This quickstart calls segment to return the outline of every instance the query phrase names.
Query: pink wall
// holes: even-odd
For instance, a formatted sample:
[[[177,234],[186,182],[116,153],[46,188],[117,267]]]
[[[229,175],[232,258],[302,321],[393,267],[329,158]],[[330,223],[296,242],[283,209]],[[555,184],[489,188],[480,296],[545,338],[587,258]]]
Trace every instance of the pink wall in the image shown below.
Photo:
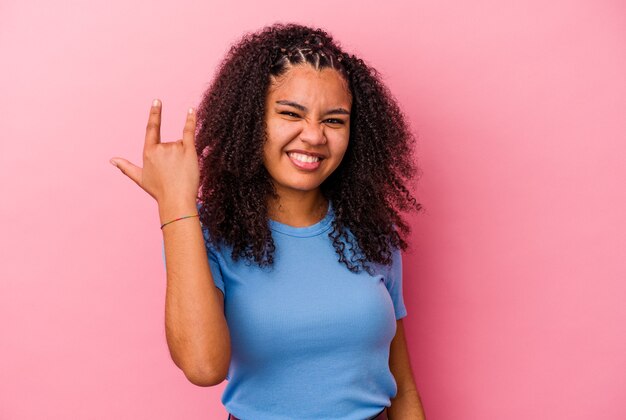
[[[0,5],[0,221],[0,335],[0,419],[225,419],[220,399],[223,386],[202,389],[191,385],[169,359],[164,335],[163,316],[165,281],[156,203],[107,161],[118,155],[140,164],[146,115],[153,97],[164,100],[163,140],[172,141],[180,136],[187,106],[196,105],[218,61],[238,35],[276,21],[293,21],[325,27],[346,46],[380,70],[419,134],[419,156],[423,174],[418,192],[426,213],[414,219],[413,253],[405,255],[405,297],[410,315],[405,320],[414,372],[429,420],[626,419],[626,222],[626,165],[626,8],[621,1],[525,1],[516,6],[495,2],[315,2],[249,2],[79,1],[55,2],[4,0]]]

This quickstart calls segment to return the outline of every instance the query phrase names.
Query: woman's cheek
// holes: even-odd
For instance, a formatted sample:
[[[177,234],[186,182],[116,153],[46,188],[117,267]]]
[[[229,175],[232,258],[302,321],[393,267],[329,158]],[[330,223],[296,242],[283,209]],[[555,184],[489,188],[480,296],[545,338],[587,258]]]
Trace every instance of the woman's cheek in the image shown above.
[[[285,123],[284,123],[282,128],[283,132],[286,137],[292,137],[296,136],[299,130],[299,125],[295,123],[291,122],[287,122]]]

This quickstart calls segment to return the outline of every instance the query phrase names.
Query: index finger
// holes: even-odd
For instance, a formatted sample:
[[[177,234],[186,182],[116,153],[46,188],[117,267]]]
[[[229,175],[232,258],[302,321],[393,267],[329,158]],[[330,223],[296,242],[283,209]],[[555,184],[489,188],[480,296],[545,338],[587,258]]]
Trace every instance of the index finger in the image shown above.
[[[160,136],[161,114],[161,101],[158,99],[154,99],[150,111],[147,125],[146,130],[145,143],[145,147],[146,147],[160,143]]]

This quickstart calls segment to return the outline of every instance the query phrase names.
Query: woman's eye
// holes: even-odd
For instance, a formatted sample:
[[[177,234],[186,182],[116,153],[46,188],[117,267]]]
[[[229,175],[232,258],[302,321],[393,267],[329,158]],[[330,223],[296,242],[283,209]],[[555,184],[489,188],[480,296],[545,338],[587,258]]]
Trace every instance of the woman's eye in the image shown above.
[[[344,124],[344,120],[339,119],[335,119],[331,118],[326,120],[325,121],[331,124]],[[285,115],[296,118],[300,118],[301,117],[297,114],[289,111],[283,111],[278,114]]]

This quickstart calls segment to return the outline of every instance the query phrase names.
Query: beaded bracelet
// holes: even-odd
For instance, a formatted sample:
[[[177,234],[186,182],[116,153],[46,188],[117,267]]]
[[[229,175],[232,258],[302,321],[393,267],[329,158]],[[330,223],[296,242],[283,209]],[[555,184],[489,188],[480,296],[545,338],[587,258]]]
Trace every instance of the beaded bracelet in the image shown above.
[[[163,229],[164,226],[170,223],[187,218],[194,217],[199,217],[199,214],[195,214],[195,215],[184,216],[173,220],[165,223],[161,225],[161,229]]]

